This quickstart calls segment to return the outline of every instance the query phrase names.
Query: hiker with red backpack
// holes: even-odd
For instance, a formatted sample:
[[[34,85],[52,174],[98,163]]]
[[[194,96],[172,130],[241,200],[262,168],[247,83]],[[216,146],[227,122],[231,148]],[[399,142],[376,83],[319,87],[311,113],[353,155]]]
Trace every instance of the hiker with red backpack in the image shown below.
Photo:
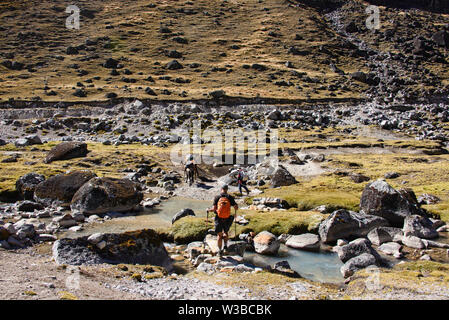
[[[242,168],[239,168],[237,176],[237,181],[240,194],[241,196],[242,194],[242,188],[246,190],[248,196],[250,193],[247,186],[246,185],[246,179],[247,177],[245,173]]]
[[[221,189],[221,194],[215,198],[213,204],[213,208],[208,210],[208,212],[212,211],[216,213],[215,220],[215,231],[218,236],[217,245],[218,243],[218,255],[222,257],[223,251],[227,251],[228,234],[230,227],[231,227],[238,209],[238,206],[233,197],[227,193],[228,189],[228,185],[223,185]],[[231,217],[231,207],[234,207],[235,211],[235,215]],[[223,249],[221,248],[224,240],[224,245]]]

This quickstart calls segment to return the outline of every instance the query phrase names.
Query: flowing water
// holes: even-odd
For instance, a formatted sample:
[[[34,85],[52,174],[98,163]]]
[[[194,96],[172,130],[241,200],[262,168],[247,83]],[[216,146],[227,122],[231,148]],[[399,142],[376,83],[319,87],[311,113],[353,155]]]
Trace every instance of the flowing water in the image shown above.
[[[210,207],[212,202],[208,201],[197,200],[179,197],[175,197],[162,202],[158,205],[152,208],[148,208],[137,215],[111,219],[100,223],[95,222],[91,224],[85,225],[84,230],[77,232],[68,231],[62,236],[72,238],[88,235],[95,233],[120,233],[128,231],[133,231],[148,228],[154,229],[161,228],[170,227],[172,218],[178,212],[186,208],[192,209],[198,217],[206,217],[206,208]]]
[[[83,231],[77,232],[68,231],[61,236],[71,238],[89,235],[93,233],[118,233],[149,228],[161,228],[170,226],[172,217],[178,212],[186,208],[190,208],[195,212],[196,216],[202,217],[206,217],[206,208],[211,207],[211,201],[195,200],[187,198],[175,197],[162,202],[156,207],[148,209],[138,215],[112,219],[99,223],[86,224]],[[310,252],[290,249],[282,244],[278,256],[265,256],[252,252],[245,253],[244,259],[248,263],[261,267],[268,265],[272,265],[278,261],[287,260],[292,268],[296,271],[303,277],[311,280],[329,283],[341,283],[343,280],[339,270],[342,264],[335,253],[325,252]]]
[[[262,267],[273,264],[280,261],[285,260],[289,262],[291,268],[297,272],[303,277],[310,280],[328,283],[341,283],[345,280],[340,273],[340,269],[343,264],[335,253],[322,251],[318,252],[313,252],[291,249],[283,245],[281,245],[278,256],[266,256],[251,252],[245,252],[244,258],[246,262]]]

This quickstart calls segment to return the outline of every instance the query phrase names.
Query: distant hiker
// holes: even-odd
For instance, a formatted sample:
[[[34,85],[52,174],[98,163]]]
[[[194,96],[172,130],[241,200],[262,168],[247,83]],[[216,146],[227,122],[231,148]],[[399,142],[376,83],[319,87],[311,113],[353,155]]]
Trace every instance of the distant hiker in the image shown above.
[[[223,251],[227,250],[228,234],[230,227],[231,227],[235,217],[231,215],[231,207],[234,207],[235,211],[235,215],[238,209],[238,206],[233,197],[227,193],[228,191],[228,185],[223,185],[221,189],[221,194],[215,198],[213,204],[213,208],[208,210],[209,212],[212,211],[216,213],[215,220],[215,231],[218,235],[217,245],[219,250],[218,255],[222,257]],[[221,248],[224,240],[224,245],[223,249]]]
[[[240,168],[238,171],[237,180],[239,191],[241,196],[242,194],[242,188],[246,189],[247,195],[249,195],[249,191],[246,185],[246,181],[247,177],[244,171]]]
[[[198,177],[199,177],[197,164],[196,164],[194,160],[193,155],[189,154],[186,159],[186,163],[184,168],[184,172],[186,180],[186,183],[193,184],[195,176]]]

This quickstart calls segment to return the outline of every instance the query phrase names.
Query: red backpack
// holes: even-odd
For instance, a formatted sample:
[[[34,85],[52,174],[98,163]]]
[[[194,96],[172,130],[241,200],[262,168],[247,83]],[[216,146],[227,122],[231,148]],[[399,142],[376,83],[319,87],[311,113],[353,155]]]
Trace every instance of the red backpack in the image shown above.
[[[217,214],[219,218],[226,219],[230,217],[231,211],[231,205],[230,201],[228,197],[221,197],[218,202],[217,205]]]

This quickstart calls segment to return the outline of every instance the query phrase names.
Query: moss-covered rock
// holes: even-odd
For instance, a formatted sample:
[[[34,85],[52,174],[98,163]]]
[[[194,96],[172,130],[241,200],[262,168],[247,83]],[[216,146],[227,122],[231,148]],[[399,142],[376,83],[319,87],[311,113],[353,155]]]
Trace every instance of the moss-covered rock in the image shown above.
[[[119,212],[128,211],[133,209],[141,203],[143,196],[139,185],[127,179],[105,178],[101,178],[97,177],[92,179],[80,188],[73,197],[70,209],[79,211],[84,214],[99,214],[112,211]]]
[[[46,163],[50,163],[54,161],[61,160],[66,160],[79,157],[84,157],[88,153],[87,144],[79,142],[63,142],[51,149],[48,153],[44,161]]]
[[[53,257],[58,264],[82,265],[99,264],[103,263],[118,264],[122,263],[129,264],[156,265],[171,269],[171,261],[161,239],[155,231],[150,229],[128,232],[120,234],[99,234],[94,237],[90,237],[86,236],[74,239],[64,238],[55,242],[53,246]]]
[[[184,244],[189,243],[195,241],[203,241],[209,229],[213,228],[213,222],[206,222],[204,218],[200,218],[188,216],[180,220],[176,221],[173,225],[169,230],[169,232],[173,238],[176,243]]]
[[[37,185],[35,189],[34,196],[35,201],[48,205],[54,202],[65,203],[70,203],[73,197],[78,190],[82,186],[88,181],[97,176],[89,171],[74,171],[68,173],[55,175]]]

